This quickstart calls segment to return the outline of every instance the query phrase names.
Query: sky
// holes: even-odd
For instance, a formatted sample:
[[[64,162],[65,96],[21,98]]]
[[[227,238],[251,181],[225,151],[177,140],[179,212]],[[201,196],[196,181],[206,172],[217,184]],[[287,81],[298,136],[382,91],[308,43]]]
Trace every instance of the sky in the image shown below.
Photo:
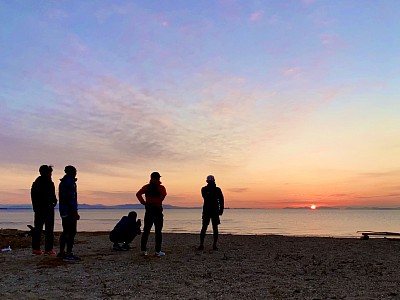
[[[398,207],[400,202],[400,25],[400,1],[394,0],[289,0],[226,0],[48,1],[0,0],[0,204],[30,204],[30,186],[38,175],[39,165],[46,164],[54,165],[53,180],[57,188],[65,166],[74,165],[78,171],[78,199],[79,203],[113,205],[139,202],[134,195],[149,179],[150,172],[159,171],[168,193],[164,203],[177,206],[197,207],[202,205],[200,190],[209,174],[214,175],[224,194],[227,207],[270,208],[316,206],[365,206]]]

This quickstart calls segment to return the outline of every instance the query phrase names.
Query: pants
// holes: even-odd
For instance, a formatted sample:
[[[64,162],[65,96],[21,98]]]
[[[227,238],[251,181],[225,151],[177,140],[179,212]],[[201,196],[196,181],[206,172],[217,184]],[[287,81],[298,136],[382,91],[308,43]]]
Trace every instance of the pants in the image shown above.
[[[200,242],[202,246],[204,243],[205,238],[207,229],[210,222],[211,219],[213,229],[213,233],[214,245],[216,245],[218,240],[218,225],[220,224],[220,220],[218,215],[214,216],[207,215],[203,215],[202,220],[202,228],[200,234]]]
[[[128,236],[128,235],[118,231],[114,230],[113,229],[110,233],[110,241],[115,244],[118,243],[127,243],[127,244],[131,243],[136,236],[136,234]]]
[[[146,209],[145,215],[144,218],[144,226],[142,235],[141,240],[141,251],[146,251],[147,249],[147,243],[151,228],[153,228],[152,227],[154,223],[155,229],[155,248],[156,252],[157,252],[161,251],[162,239],[163,217],[163,212],[158,209]]]
[[[32,235],[32,250],[40,250],[41,235],[43,228],[43,224],[45,227],[45,251],[49,251],[53,250],[54,234],[54,209],[50,209],[45,211],[39,211],[34,213],[34,229]]]
[[[77,232],[77,221],[75,216],[68,216],[66,217],[62,217],[62,223],[63,231],[60,237],[60,251],[64,253],[65,245],[67,248],[67,253],[72,253],[72,251],[74,243],[74,239]]]

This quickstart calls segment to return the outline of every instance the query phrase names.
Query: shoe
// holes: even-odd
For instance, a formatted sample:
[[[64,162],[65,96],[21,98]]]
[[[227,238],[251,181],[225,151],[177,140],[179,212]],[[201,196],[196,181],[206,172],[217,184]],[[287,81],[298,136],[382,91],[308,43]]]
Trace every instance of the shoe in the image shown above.
[[[148,252],[146,251],[141,251],[141,256],[148,256]]]
[[[157,257],[161,257],[165,256],[165,252],[159,251],[160,252],[156,252],[155,254]]]
[[[71,254],[66,255],[63,259],[65,261],[76,261],[80,260],[80,257],[76,256],[71,253]]]
[[[59,258],[65,258],[66,256],[66,255],[65,251],[60,251],[57,255],[56,257]]]
[[[32,250],[32,255],[42,255],[43,251],[42,253],[42,250],[38,249],[40,250]]]
[[[114,244],[112,249],[115,251],[123,251],[122,247],[117,243]]]
[[[204,250],[204,246],[202,245],[201,245],[196,249],[199,250]]]
[[[52,250],[49,251],[45,251],[44,254],[45,255],[55,255],[58,253]]]
[[[131,249],[130,245],[126,243],[123,243],[121,247],[122,249],[126,251],[130,249]]]

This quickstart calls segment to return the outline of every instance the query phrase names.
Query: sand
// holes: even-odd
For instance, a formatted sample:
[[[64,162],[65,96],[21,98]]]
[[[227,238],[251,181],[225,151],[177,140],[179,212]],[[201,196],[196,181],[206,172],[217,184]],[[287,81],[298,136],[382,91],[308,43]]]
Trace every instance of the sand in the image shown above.
[[[30,237],[10,236],[0,238],[0,246],[10,241],[13,251],[0,253],[0,299],[207,299],[400,299],[400,273],[399,264],[400,240],[376,239],[365,240],[351,239],[303,237],[220,235],[219,251],[211,250],[211,236],[207,235],[205,251],[197,251],[198,235],[188,234],[164,234],[163,250],[167,253],[165,257],[159,258],[152,255],[148,257],[140,256],[139,239],[134,239],[132,250],[125,252],[112,252],[107,233],[101,232],[92,233],[82,232],[78,234],[74,252],[83,259],[78,262],[66,262],[55,257],[31,256]],[[154,247],[154,233],[149,238],[149,247]]]

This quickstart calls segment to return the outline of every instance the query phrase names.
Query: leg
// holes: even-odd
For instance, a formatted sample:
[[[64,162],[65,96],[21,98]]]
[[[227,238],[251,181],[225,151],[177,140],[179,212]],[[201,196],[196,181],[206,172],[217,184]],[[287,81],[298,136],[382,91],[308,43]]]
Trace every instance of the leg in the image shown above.
[[[32,249],[35,250],[40,250],[41,233],[43,229],[43,225],[45,222],[44,218],[43,213],[39,212],[35,212],[34,215],[34,229],[32,235]]]
[[[123,241],[120,237],[119,231],[118,233],[116,230],[112,230],[110,233],[109,238],[110,236],[110,240],[113,244],[117,244]]]
[[[217,248],[218,234],[218,226],[220,223],[219,217],[217,216],[212,218],[213,236],[213,249],[215,250],[219,249]]]
[[[123,242],[126,244],[130,244],[135,238],[137,234],[136,233],[131,236],[126,238],[124,238]]]
[[[121,233],[116,230],[115,229],[110,232],[110,240],[113,244],[113,250],[120,251],[122,250],[121,246],[118,244],[123,241],[123,238],[121,238]]]
[[[130,248],[130,243],[133,241],[137,234],[136,235],[136,231],[133,235],[127,236],[123,238],[123,242],[122,247],[124,249],[128,249],[128,251],[131,247]]]
[[[203,215],[202,220],[202,228],[200,234],[200,246],[199,248],[200,250],[204,248],[204,242],[206,234],[207,229],[210,221],[210,217],[205,215]]]
[[[46,213],[45,222],[45,251],[51,251],[53,250],[54,238],[54,210],[52,210]]]
[[[154,220],[155,230],[155,248],[156,252],[160,252],[161,251],[162,239],[163,218],[163,216],[162,212],[158,212],[160,213],[157,213]]]
[[[62,217],[62,226],[63,230],[62,233],[60,237],[60,251],[61,253],[65,252],[65,248],[67,240],[68,230],[68,217]]]
[[[141,251],[147,251],[147,243],[151,228],[152,228],[154,220],[154,218],[153,214],[148,211],[146,211],[144,218],[144,226],[142,235],[141,240]]]
[[[74,240],[77,230],[77,221],[75,217],[76,216],[69,216],[68,219],[69,219],[67,239],[66,238],[67,249],[67,253],[72,253],[72,251],[74,244]]]

